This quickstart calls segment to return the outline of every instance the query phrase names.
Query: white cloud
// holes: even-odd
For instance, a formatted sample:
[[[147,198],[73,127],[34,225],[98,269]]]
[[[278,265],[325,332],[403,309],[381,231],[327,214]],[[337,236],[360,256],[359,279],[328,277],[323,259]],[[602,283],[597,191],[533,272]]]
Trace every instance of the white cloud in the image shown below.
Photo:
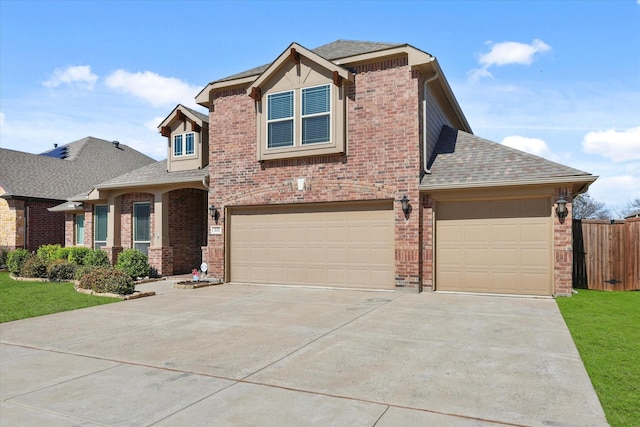
[[[501,66],[511,64],[517,64],[528,65],[532,63],[535,54],[545,52],[551,49],[551,47],[539,39],[535,39],[530,45],[517,42],[505,42],[493,44],[489,52],[479,56],[479,63],[485,68],[493,66]]]
[[[176,78],[162,76],[149,71],[132,73],[121,69],[114,72],[106,78],[106,82],[107,86],[113,89],[119,89],[134,96],[142,99],[154,106],[170,106],[178,103],[189,104],[193,104],[193,100],[201,88],[192,86]]]
[[[50,78],[42,83],[45,87],[54,88],[63,85],[76,85],[85,89],[92,89],[99,77],[91,71],[91,67],[87,65],[83,66],[72,66],[62,69],[56,69]]]
[[[493,66],[502,66],[511,64],[530,65],[534,60],[535,55],[541,53],[551,50],[549,45],[538,39],[534,39],[532,43],[528,44],[517,42],[505,42],[497,43],[487,42],[491,47],[489,51],[480,55],[478,59],[481,68],[471,70],[467,74],[470,81],[475,82],[484,77],[494,77],[488,69]]]
[[[547,144],[542,139],[534,138],[529,138],[521,136],[508,136],[503,139],[502,144],[528,153],[547,158],[551,158],[552,156],[551,152]]]
[[[582,145],[585,152],[595,154],[599,154],[604,157],[608,158],[614,162],[622,162],[636,160],[640,160],[640,126],[623,131],[612,130],[590,132],[584,136]]]
[[[144,126],[151,131],[155,132],[159,132],[158,127],[161,122],[166,118],[161,116],[157,116],[152,119],[144,123]]]

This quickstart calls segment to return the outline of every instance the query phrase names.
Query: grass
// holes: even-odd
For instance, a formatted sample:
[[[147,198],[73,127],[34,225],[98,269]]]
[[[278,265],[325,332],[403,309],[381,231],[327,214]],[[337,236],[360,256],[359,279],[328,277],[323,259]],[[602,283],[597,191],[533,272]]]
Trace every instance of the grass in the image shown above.
[[[116,302],[121,300],[116,298],[101,297],[79,293],[75,291],[72,283],[66,282],[41,282],[15,281],[9,277],[9,273],[0,271],[0,323],[49,314]]]
[[[640,292],[608,292],[589,290],[579,290],[578,294],[568,298],[558,298],[557,303],[571,333],[606,415],[608,423],[612,426],[640,426]]]

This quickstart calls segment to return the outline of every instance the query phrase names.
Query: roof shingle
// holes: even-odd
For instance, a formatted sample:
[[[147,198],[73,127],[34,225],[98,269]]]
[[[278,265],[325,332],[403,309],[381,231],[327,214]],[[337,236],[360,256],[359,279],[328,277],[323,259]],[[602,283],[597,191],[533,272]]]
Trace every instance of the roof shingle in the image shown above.
[[[91,137],[86,138],[67,144],[69,155],[66,159],[61,159],[6,149],[0,149],[0,182],[6,193],[3,197],[29,197],[56,200],[65,200],[72,196],[91,190],[94,185],[157,161],[123,144],[115,145],[113,142]]]
[[[421,181],[420,188],[424,190],[452,187],[472,187],[486,185],[511,185],[519,183],[533,183],[537,181],[562,180],[591,181],[597,178],[586,172],[508,147],[447,126],[443,126],[435,148],[428,163],[430,174],[425,174]]]

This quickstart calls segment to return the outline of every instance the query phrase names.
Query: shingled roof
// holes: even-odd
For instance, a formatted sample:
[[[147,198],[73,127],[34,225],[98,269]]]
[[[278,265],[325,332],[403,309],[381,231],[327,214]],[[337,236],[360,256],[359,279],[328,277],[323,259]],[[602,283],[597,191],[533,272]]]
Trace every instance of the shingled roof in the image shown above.
[[[429,173],[424,175],[420,184],[420,190],[431,190],[545,183],[592,183],[597,177],[589,173],[505,146],[447,126],[443,126],[435,148],[428,163]]]
[[[209,167],[207,166],[201,169],[167,172],[167,160],[162,160],[101,183],[97,184],[95,188],[99,189],[119,188],[160,185],[176,183],[200,182],[209,177]]]
[[[310,50],[325,59],[332,61],[351,56],[380,51],[406,45],[407,44],[399,44],[379,42],[356,41],[344,40],[339,40]],[[258,75],[265,71],[271,64],[271,63],[260,66],[217,80],[220,81],[227,81],[251,76]]]
[[[126,145],[91,137],[87,137],[65,145],[68,149],[68,157],[64,159],[0,148],[0,184],[5,192],[2,197],[24,197],[54,200],[65,200],[84,191],[89,192],[95,184],[108,180],[157,161]]]

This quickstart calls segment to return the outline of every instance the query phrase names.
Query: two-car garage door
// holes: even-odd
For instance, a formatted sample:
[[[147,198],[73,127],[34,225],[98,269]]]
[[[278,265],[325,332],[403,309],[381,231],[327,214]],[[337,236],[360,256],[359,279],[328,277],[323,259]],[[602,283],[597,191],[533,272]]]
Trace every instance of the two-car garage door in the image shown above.
[[[550,201],[546,199],[519,199],[508,200],[440,202],[436,208],[436,290],[445,291],[538,295],[550,295],[552,291],[552,222]]]
[[[395,283],[394,214],[392,201],[380,202],[324,204],[310,204],[287,206],[265,206],[232,209],[229,218],[229,236],[230,252],[229,256],[230,278],[231,282],[363,288],[393,289]]]

